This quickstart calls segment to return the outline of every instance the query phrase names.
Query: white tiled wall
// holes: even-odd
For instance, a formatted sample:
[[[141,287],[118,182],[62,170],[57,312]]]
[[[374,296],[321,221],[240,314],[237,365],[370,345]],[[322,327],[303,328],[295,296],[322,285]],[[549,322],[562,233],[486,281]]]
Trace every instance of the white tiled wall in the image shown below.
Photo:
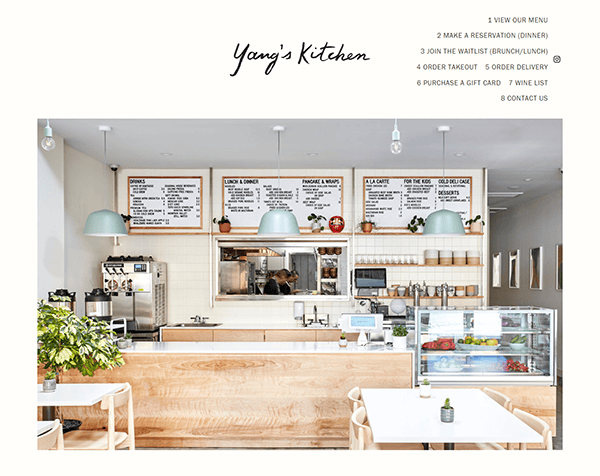
[[[114,247],[113,255],[151,255],[155,260],[167,263],[168,283],[168,323],[189,322],[190,317],[196,315],[207,316],[213,321],[229,324],[244,323],[293,324],[293,302],[270,301],[266,303],[245,301],[229,302],[218,301],[210,308],[210,234],[193,235],[132,235],[119,239],[119,246]],[[376,234],[370,235],[356,234],[353,243],[355,254],[417,254],[422,264],[425,249],[483,250],[483,240],[481,236],[467,236],[459,238],[435,238],[419,236],[386,235]],[[405,285],[410,281],[437,285],[446,282],[452,285],[482,284],[483,267],[452,268],[404,267],[388,267],[388,283]],[[274,171],[252,170],[222,170],[214,172],[213,216],[221,215],[221,176],[226,175],[272,175]],[[338,171],[322,170],[318,175],[344,175],[344,217],[348,217],[345,231],[352,232],[352,195],[351,170]],[[314,303],[320,312],[329,313],[334,322],[342,312],[352,312],[356,310],[354,299],[347,302],[306,302],[306,308],[311,310]],[[473,214],[482,214],[481,197],[483,193],[483,176],[480,170],[459,170],[454,175],[473,175]],[[399,175],[399,170],[366,170],[356,174],[355,216],[359,222],[362,212],[362,175]],[[126,177],[133,171],[122,171],[119,180],[119,213],[127,212]],[[437,171],[403,170],[402,175],[435,175]],[[161,175],[165,171],[155,170],[135,170],[135,175]],[[209,203],[208,180],[204,170],[204,203]],[[460,305],[482,305],[479,299],[460,300]],[[198,171],[171,171],[169,175],[198,175]],[[285,176],[306,175],[306,171],[285,171]],[[210,213],[207,206],[204,211],[204,225],[210,223]],[[447,171],[447,177],[453,175]]]

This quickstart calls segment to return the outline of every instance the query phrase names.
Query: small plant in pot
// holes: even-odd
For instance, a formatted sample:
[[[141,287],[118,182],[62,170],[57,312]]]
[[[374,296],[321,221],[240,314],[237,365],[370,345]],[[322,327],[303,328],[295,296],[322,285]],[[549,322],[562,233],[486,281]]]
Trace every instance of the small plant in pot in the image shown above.
[[[130,222],[133,217],[130,215],[121,214],[121,216],[125,224],[128,233],[130,230],[130,226],[131,226]]]
[[[431,395],[431,385],[428,379],[424,379],[420,386],[420,397],[423,398],[429,398]]]
[[[346,347],[348,344],[346,337],[344,332],[342,332],[340,337],[339,344],[340,347]]]
[[[363,233],[370,233],[376,225],[374,221],[370,220],[364,220],[359,223],[359,226]]]
[[[126,341],[127,347],[131,347],[132,345],[132,334],[130,333],[126,333],[125,336],[124,335]]]
[[[446,398],[444,405],[441,407],[441,411],[440,415],[442,423],[443,422],[453,422],[454,420],[454,410],[452,406],[450,406],[450,399]]]
[[[481,215],[478,215],[474,218],[470,219],[465,222],[465,225],[469,225],[470,227],[470,232],[473,233],[481,233],[482,231],[482,226],[486,224],[485,223],[482,219]]]
[[[411,220],[407,228],[411,233],[415,233],[418,231],[419,227],[424,227],[425,225],[425,220],[421,217],[417,217],[417,215],[415,215]]]
[[[222,233],[229,233],[231,229],[231,223],[227,216],[222,216],[221,219],[217,220],[216,218],[213,218],[213,223],[215,223],[219,225],[219,231]]]
[[[392,334],[393,347],[396,349],[407,349],[407,338],[408,332],[406,327],[402,325],[398,325],[393,327]]]
[[[48,393],[54,392],[56,389],[56,372],[52,371],[48,371],[45,375],[43,382],[43,392]]]
[[[312,214],[309,215],[307,219],[311,222],[311,229],[312,233],[319,233],[324,230],[324,226],[322,225],[321,224],[321,220],[327,220],[326,217],[312,213]]]
[[[119,349],[124,349],[128,347],[127,340],[124,338],[119,338],[117,341],[117,345]]]

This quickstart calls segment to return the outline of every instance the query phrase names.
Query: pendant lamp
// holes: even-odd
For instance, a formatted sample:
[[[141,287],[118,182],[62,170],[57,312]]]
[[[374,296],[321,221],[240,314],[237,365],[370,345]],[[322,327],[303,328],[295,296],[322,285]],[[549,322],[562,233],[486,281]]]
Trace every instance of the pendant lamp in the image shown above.
[[[92,213],[88,216],[84,230],[84,235],[106,237],[112,237],[127,236],[127,230],[123,219],[121,215],[113,211],[107,209],[103,209]],[[104,155],[105,177],[104,182],[106,186],[106,133],[112,130],[109,126],[99,126],[99,130],[103,132],[104,138]]]
[[[41,143],[42,148],[47,151],[51,151],[55,148],[56,144],[52,136],[52,128],[51,128],[49,123],[49,119],[47,119],[47,124],[45,128],[44,129],[44,137]]]
[[[423,230],[423,235],[452,236],[465,235],[465,230],[460,215],[453,211],[445,209],[445,195],[442,195],[442,199],[443,209],[433,212],[427,217],[425,226]],[[442,132],[443,136],[443,187],[445,187],[445,134],[451,129],[447,126],[439,126],[437,132]]]
[[[300,235],[299,227],[295,216],[290,211],[278,209],[273,209],[263,215],[261,219],[257,234],[264,236]],[[278,189],[280,189],[280,133],[286,129],[282,126],[274,126],[272,131],[277,132],[278,142]]]
[[[401,153],[402,149],[402,144],[400,141],[400,134],[397,128],[397,120],[395,120],[395,125],[394,130],[392,134],[392,142],[390,146],[390,151],[394,154],[396,155]]]

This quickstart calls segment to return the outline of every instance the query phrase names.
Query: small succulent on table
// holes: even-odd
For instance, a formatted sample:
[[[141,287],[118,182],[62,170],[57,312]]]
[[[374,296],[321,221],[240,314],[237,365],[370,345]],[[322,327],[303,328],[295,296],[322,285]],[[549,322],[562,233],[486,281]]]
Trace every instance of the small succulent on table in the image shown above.
[[[394,327],[392,331],[392,336],[396,337],[400,337],[407,336],[408,332],[406,327],[402,325],[398,325]]]
[[[430,385],[430,381],[429,383],[428,379],[424,379],[424,380],[422,384],[423,385]]]
[[[345,340],[346,338],[345,334],[346,333],[342,332],[340,338],[340,339]]]
[[[450,404],[450,400],[451,399],[447,398],[445,400],[444,406],[441,408],[448,409],[452,409],[451,405]]]
[[[52,380],[56,379],[57,373],[53,371],[49,371],[45,374],[44,379],[47,380]]]
[[[410,232],[413,233],[417,232],[419,226],[425,226],[425,220],[421,217],[417,217],[417,215],[415,215],[409,223],[408,227],[407,227]]]

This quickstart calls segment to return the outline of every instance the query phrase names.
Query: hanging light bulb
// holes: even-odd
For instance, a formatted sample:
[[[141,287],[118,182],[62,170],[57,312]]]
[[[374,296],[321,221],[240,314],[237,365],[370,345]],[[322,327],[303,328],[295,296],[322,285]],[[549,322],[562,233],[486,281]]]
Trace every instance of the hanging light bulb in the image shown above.
[[[47,151],[51,151],[55,148],[56,144],[52,136],[52,130],[49,124],[49,119],[47,119],[47,125],[44,129],[44,137],[41,143],[42,148]]]
[[[402,144],[400,141],[400,134],[397,128],[397,120],[395,120],[395,126],[394,130],[392,134],[392,142],[390,146],[390,149],[392,153],[396,155],[401,153],[402,149]]]

